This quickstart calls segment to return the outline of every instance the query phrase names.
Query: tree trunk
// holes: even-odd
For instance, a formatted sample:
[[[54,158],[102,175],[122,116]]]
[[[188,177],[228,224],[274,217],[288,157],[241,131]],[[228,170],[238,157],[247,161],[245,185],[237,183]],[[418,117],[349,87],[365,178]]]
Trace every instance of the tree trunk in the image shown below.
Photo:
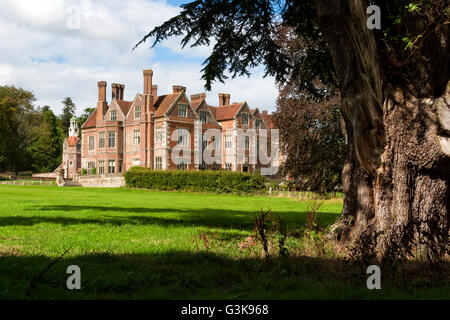
[[[366,1],[356,0],[318,0],[319,23],[333,58],[341,93],[341,108],[348,139],[348,150],[343,172],[344,206],[341,216],[332,229],[332,237],[344,243],[358,243],[371,238],[375,252],[381,255],[412,255],[423,249],[428,254],[441,257],[449,253],[450,195],[450,81],[439,90],[442,96],[436,99],[433,95],[417,97],[410,93],[410,88],[394,85],[382,71],[376,40],[372,31],[366,27]]]

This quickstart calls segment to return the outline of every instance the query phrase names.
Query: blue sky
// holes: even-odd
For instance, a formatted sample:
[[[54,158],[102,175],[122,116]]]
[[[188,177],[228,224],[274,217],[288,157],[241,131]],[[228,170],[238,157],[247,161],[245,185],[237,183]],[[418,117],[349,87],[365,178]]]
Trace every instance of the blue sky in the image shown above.
[[[203,92],[204,82],[200,80],[202,63],[211,51],[206,47],[181,49],[179,43],[180,39],[172,38],[159,45],[154,49],[150,49],[151,42],[145,43],[134,51],[130,50],[148,31],[179,12],[179,5],[185,1],[140,0],[0,0],[0,37],[3,43],[0,49],[0,85],[14,85],[33,91],[37,99],[36,105],[50,105],[58,115],[62,109],[61,101],[68,96],[72,98],[78,107],[76,114],[80,114],[85,107],[95,107],[97,99],[97,81],[108,81],[108,97],[110,97],[110,84],[114,82],[125,84],[125,99],[132,100],[137,92],[142,92],[142,70],[150,68],[154,70],[154,83],[159,86],[158,94],[170,93],[172,85],[186,85],[188,95]],[[232,102],[247,101],[252,108],[257,107],[263,110],[274,111],[277,92],[273,78],[263,78],[263,67],[254,69],[250,78],[244,77],[228,80],[225,84],[217,83],[207,95],[207,101],[213,105],[217,105],[217,96],[219,92],[230,93]]]

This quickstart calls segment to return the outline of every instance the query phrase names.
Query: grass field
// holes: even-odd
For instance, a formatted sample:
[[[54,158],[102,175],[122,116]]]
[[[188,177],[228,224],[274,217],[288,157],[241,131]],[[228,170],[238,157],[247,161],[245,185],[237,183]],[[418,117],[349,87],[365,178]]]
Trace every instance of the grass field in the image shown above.
[[[449,289],[446,285],[423,288],[384,287],[380,290],[368,290],[365,283],[366,275],[344,278],[336,276],[344,266],[331,256],[315,257],[305,255],[305,241],[300,237],[289,237],[287,242],[290,258],[278,257],[263,259],[260,246],[242,247],[243,240],[252,235],[255,215],[261,208],[280,215],[290,231],[299,230],[305,222],[307,203],[284,198],[165,192],[124,189],[63,188],[47,186],[20,186],[0,185],[0,299],[202,299],[332,299],[449,298]],[[319,218],[321,223],[330,224],[336,219],[342,207],[342,200],[328,200],[320,208]],[[66,267],[77,264],[81,269],[81,290],[67,290],[66,285]]]

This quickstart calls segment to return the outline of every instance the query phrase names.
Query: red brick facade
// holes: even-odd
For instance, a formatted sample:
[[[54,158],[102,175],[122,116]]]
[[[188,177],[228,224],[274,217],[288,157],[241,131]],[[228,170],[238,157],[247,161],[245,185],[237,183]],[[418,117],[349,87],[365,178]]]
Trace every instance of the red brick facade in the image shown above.
[[[94,167],[97,174],[123,172],[134,166],[142,166],[154,169],[186,169],[225,168],[235,171],[244,171],[253,172],[262,165],[258,158],[252,155],[251,150],[255,150],[260,130],[265,128],[270,136],[271,124],[268,123],[270,115],[260,113],[258,109],[251,110],[246,102],[230,104],[230,94],[219,94],[219,106],[211,106],[206,103],[204,93],[193,95],[189,99],[183,86],[173,86],[173,93],[158,96],[158,87],[153,84],[153,70],[143,70],[143,94],[137,94],[133,101],[124,101],[123,96],[125,85],[121,84],[112,84],[112,97],[109,105],[106,100],[106,81],[98,82],[98,97],[97,108],[82,126],[81,157],[81,167],[91,172]],[[215,147],[211,154],[216,161],[199,161],[201,148],[210,148]],[[209,137],[208,141],[202,142],[203,135],[212,133],[216,137]],[[245,138],[248,129],[254,129],[254,134]]]

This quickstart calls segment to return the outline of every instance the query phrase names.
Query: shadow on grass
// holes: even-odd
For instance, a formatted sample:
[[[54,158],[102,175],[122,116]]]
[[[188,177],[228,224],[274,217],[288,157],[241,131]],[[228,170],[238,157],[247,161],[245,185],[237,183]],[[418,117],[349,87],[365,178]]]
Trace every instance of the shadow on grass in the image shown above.
[[[29,208],[30,211],[40,210],[46,213],[46,215],[32,216],[6,216],[0,217],[0,226],[9,226],[13,225],[30,226],[41,223],[52,223],[65,225],[76,224],[110,224],[118,226],[129,224],[134,225],[186,226],[209,227],[213,228],[219,226],[222,228],[232,228],[240,230],[251,230],[254,226],[254,218],[257,212],[222,209],[199,209],[185,210],[170,208],[115,207],[101,206],[86,206],[58,205],[57,206],[35,207]],[[290,211],[271,211],[280,215],[287,224],[289,228],[299,228],[304,224],[305,220],[306,212]],[[319,218],[322,223],[327,224],[332,223],[336,218],[338,214],[330,213],[319,213]],[[71,212],[79,212],[79,217],[65,216],[64,214]],[[124,216],[112,215],[103,215],[108,213],[123,212]],[[97,214],[94,218],[91,212],[104,214]],[[131,213],[139,214],[137,215],[125,215]]]
[[[0,256],[0,299],[190,299],[428,299],[448,299],[450,293],[448,280],[433,283],[419,274],[426,267],[416,264],[405,280],[399,285],[382,284],[383,290],[368,290],[366,286],[366,273],[355,267],[349,268],[345,261],[320,258],[300,257],[263,259],[259,258],[249,258],[235,259],[227,256],[206,252],[169,251],[161,254],[115,254],[101,253],[81,255],[73,257],[64,257],[53,265],[44,274],[40,273],[51,265],[52,259],[45,256],[22,256],[13,254]],[[67,290],[66,285],[67,275],[66,270],[69,265],[78,265],[81,269],[81,290]],[[382,270],[384,279],[391,270]],[[30,282],[35,285],[30,289]]]

